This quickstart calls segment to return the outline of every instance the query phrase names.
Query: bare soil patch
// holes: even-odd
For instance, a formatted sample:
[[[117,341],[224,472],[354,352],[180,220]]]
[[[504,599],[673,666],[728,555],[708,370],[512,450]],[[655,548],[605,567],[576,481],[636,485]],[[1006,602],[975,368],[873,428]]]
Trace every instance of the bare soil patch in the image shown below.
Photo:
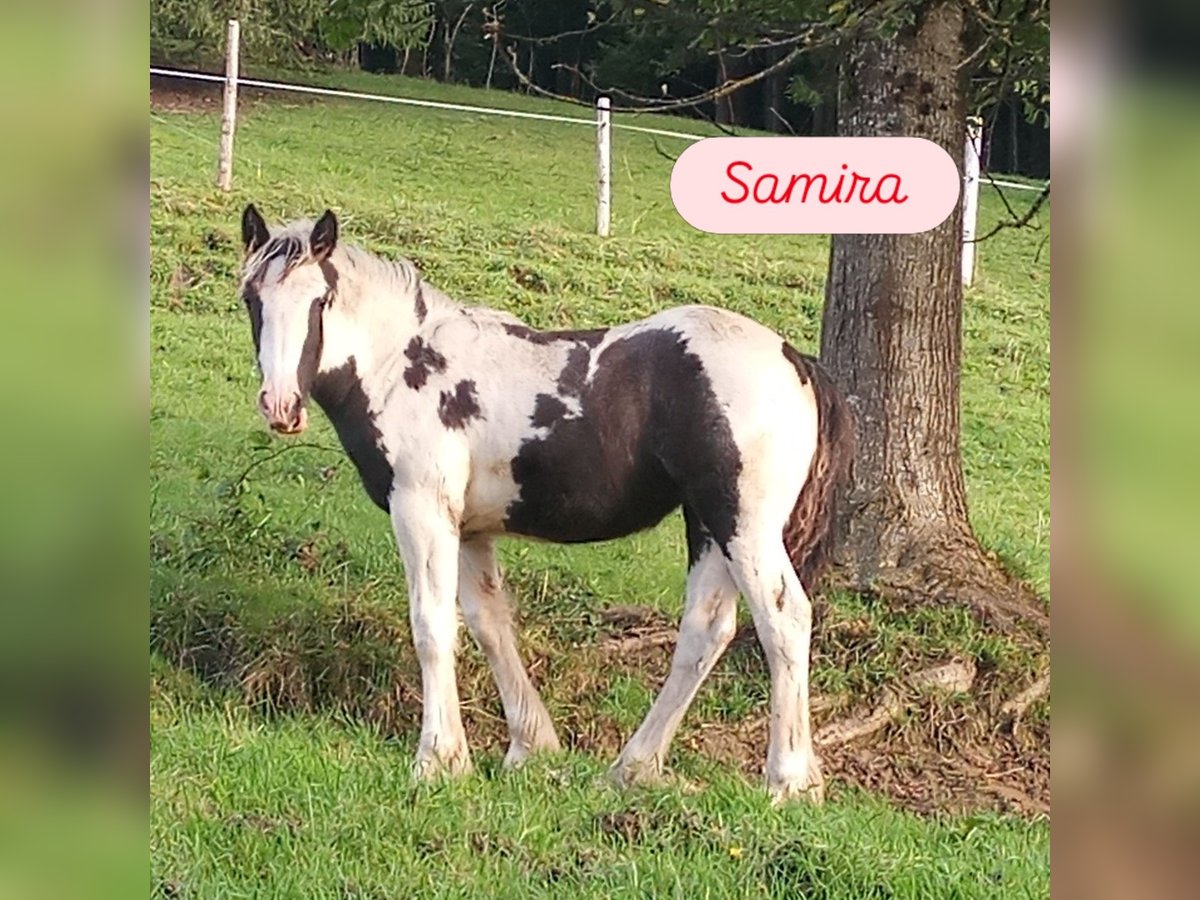
[[[185,80],[152,75],[150,81],[150,107],[152,111],[166,113],[189,113],[219,111],[223,101],[223,89],[221,83]]]
[[[1047,721],[1027,721],[1023,714],[1014,716],[1014,702],[994,677],[976,673],[972,663],[956,660],[919,671],[847,710],[844,698],[813,695],[812,704],[817,745],[827,780],[855,785],[886,796],[899,806],[923,814],[990,810],[1033,817],[1050,815],[1049,728]],[[615,630],[600,644],[609,672],[636,671],[657,687],[668,668],[675,637],[675,627],[651,609],[638,621],[633,608],[624,608]],[[682,745],[716,759],[733,761],[747,776],[760,777],[767,743],[766,711],[734,722],[702,721],[691,715],[679,738]],[[752,630],[742,629],[735,641],[744,651],[762,655]],[[594,752],[616,754],[624,737],[597,741],[588,748]],[[1011,688],[1018,705],[1029,698],[1028,687],[1037,687],[1041,679],[1031,672],[1027,684]]]
[[[150,107],[152,111],[162,113],[220,113],[223,105],[223,84],[219,82],[199,81],[152,75],[150,81]],[[248,87],[240,84],[238,92],[239,106],[249,102],[258,103],[267,102],[284,103],[289,106],[307,105],[329,99],[319,96]]]

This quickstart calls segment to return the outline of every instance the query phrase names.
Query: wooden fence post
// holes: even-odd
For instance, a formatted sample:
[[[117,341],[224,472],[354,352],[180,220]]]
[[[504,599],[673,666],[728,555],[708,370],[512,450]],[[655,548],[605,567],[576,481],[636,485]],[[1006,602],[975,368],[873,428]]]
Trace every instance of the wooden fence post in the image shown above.
[[[596,233],[603,238],[610,234],[611,210],[611,122],[610,99],[606,96],[599,96],[596,101],[597,145],[598,199]]]
[[[979,199],[980,155],[982,144],[982,118],[970,117],[967,121],[963,165],[962,226],[962,284],[969,287],[974,281],[976,246],[975,242]]]
[[[231,190],[233,158],[233,149],[237,107],[237,94],[239,63],[240,26],[238,20],[232,18],[228,23],[226,55],[226,69],[224,87],[224,102],[220,143],[217,183],[220,189],[227,192]]]

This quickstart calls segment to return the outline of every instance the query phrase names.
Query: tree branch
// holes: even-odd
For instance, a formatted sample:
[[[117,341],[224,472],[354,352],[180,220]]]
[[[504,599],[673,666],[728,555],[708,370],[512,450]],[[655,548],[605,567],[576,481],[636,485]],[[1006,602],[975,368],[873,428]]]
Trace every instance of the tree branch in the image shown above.
[[[729,79],[717,86],[690,97],[670,100],[634,95],[619,89],[601,90],[605,94],[618,95],[641,106],[613,107],[613,111],[623,111],[652,110],[658,112],[666,112],[693,107],[724,97],[786,68],[796,61],[810,47],[797,47],[779,60],[754,74],[738,78]],[[506,55],[513,73],[521,84],[534,93],[564,102],[590,107],[590,103],[540,87],[521,71],[516,58],[515,47],[506,47]]]
[[[555,43],[567,37],[583,36],[602,29],[613,24],[618,15],[614,13],[603,20],[599,20],[581,29],[568,30],[557,34],[540,36],[505,34],[515,40],[538,46],[543,46]]]
[[[787,129],[795,137],[796,132],[787,119],[779,113],[773,105],[768,108],[770,113],[774,115]]]
[[[256,468],[285,454],[303,448],[315,449],[335,453],[339,452],[334,448],[311,442],[288,442],[277,449],[260,455],[244,468],[238,476],[230,482],[230,488],[235,492],[239,491],[250,475]]]
[[[1027,227],[1050,196],[1050,184],[1046,186],[1029,209],[1023,215],[1018,216],[1009,204],[999,187],[993,184],[1001,194],[1002,199],[1011,216],[1011,219],[999,221],[989,232],[973,239],[968,243],[978,243],[989,239],[1006,228],[1020,228]]]

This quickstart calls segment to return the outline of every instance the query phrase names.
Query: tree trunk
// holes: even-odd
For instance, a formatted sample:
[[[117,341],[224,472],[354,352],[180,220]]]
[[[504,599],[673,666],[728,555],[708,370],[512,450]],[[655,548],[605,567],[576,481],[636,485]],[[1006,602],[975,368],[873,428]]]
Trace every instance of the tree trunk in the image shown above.
[[[447,29],[444,33],[443,81],[449,83],[453,80],[453,61],[454,47],[459,33],[466,18],[473,7],[474,3],[468,3],[461,12],[453,27],[449,27],[449,18],[447,18]]]
[[[732,96],[727,94],[716,99],[715,104],[715,123],[722,125],[731,125],[734,121],[734,114]],[[716,50],[717,68],[717,86],[724,85],[730,78],[724,47],[719,44]]]
[[[492,86],[492,82],[498,49],[498,45],[499,39],[497,35],[492,35],[492,45],[485,85],[485,89],[490,90]]]
[[[849,398],[856,417],[857,443],[852,482],[840,528],[837,565],[846,586],[908,602],[964,602],[981,614],[1006,623],[1018,616],[1044,626],[1046,619],[1041,603],[1030,590],[1006,574],[978,543],[969,524],[960,449],[961,287],[961,211],[956,211],[937,229],[914,235],[834,235],[822,327],[821,357]],[[960,160],[964,137],[967,85],[957,65],[966,55],[962,5],[956,0],[934,0],[919,7],[915,23],[892,37],[867,36],[848,49],[838,107],[839,132],[848,136],[907,135],[929,138]]]
[[[766,78],[762,84],[761,93],[763,100],[763,120],[762,127],[773,132],[792,133],[793,129],[785,116],[786,88],[789,74],[781,71]],[[779,49],[765,51],[761,63],[764,67],[776,63],[786,51]]]
[[[1018,148],[1018,113],[1020,101],[1014,94],[1009,100],[1010,150],[1010,162],[1008,171],[1015,174],[1020,171]]]

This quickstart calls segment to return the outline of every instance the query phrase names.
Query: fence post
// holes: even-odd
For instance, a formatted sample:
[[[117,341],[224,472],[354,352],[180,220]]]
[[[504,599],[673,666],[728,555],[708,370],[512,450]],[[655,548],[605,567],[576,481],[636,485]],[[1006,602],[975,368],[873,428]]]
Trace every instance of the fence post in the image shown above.
[[[971,117],[967,119],[963,166],[962,228],[962,284],[969,287],[974,281],[976,246],[975,242],[979,197],[980,155],[982,144],[982,119],[978,117]]]
[[[610,231],[611,209],[611,108],[610,98],[606,96],[599,96],[596,101],[597,145],[598,199],[596,233],[602,237],[607,237]]]
[[[218,170],[218,185],[220,189],[227,192],[231,190],[233,156],[233,148],[237,106],[237,92],[239,65],[240,24],[238,20],[232,18],[228,23],[226,55],[226,69],[224,87],[224,102],[220,143]]]

